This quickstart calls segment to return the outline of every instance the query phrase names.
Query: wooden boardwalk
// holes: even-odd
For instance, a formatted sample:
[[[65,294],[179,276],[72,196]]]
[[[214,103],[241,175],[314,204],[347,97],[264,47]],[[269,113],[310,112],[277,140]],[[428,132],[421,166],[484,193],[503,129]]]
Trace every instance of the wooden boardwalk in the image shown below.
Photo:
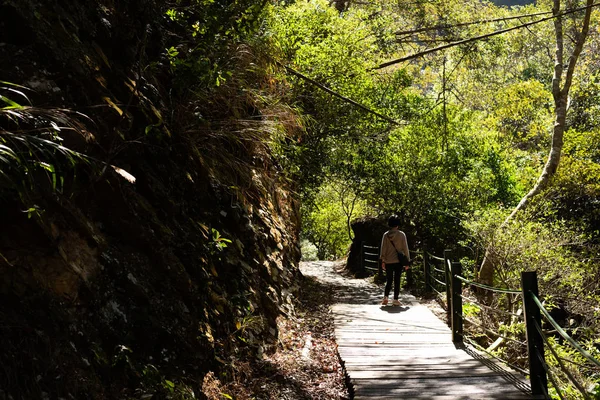
[[[439,400],[472,399],[531,399],[525,381],[512,375],[501,367],[468,348],[456,348],[452,342],[450,329],[426,307],[420,304],[412,296],[402,295],[403,307],[384,307],[374,304],[337,304],[333,306],[335,321],[335,331],[340,356],[354,391],[354,399],[428,399]]]

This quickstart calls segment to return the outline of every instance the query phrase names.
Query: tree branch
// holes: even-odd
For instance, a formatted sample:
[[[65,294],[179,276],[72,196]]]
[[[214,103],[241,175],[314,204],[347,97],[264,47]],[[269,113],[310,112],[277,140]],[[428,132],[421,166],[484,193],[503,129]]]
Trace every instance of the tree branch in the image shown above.
[[[349,98],[342,95],[323,85],[301,73],[289,67],[277,62],[277,64],[281,66],[294,75],[314,85],[328,93],[343,100],[344,101],[364,110],[376,116],[393,124],[398,126],[403,125],[402,123],[382,114],[367,107]]]
[[[571,85],[575,67],[579,56],[582,52],[583,46],[587,37],[589,30],[593,0],[587,0],[587,4],[586,13],[584,17],[583,24],[580,32],[577,33],[577,41],[574,48],[571,56],[569,59],[569,63],[566,74],[565,78],[565,82],[561,92],[561,96],[566,96],[568,93]]]
[[[430,27],[426,27],[413,30],[397,31],[393,34],[398,35],[403,35],[419,33],[425,32],[433,30],[454,28],[459,27],[488,23],[499,22],[528,17],[550,14],[552,12],[548,11],[549,12],[541,12],[529,14],[517,15],[517,16],[480,20],[454,24],[438,25]]]
[[[433,48],[383,63],[376,67],[370,70],[378,70],[399,63],[420,57],[435,52],[464,44],[473,42],[509,32],[515,30],[520,29],[543,22],[590,8],[600,6],[600,3],[594,3],[588,6],[566,11],[560,14],[554,15],[534,21],[513,27],[495,31],[490,33],[459,41]]]

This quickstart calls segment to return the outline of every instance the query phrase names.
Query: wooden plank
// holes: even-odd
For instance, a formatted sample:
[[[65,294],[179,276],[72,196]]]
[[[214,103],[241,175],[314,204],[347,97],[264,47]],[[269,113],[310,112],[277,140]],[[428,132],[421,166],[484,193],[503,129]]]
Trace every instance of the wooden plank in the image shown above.
[[[345,365],[351,364],[354,371],[371,370],[389,370],[390,368],[399,369],[411,369],[416,370],[421,369],[434,370],[438,369],[443,370],[451,368],[455,368],[459,369],[464,368],[475,368],[482,364],[480,361],[472,359],[466,359],[460,362],[446,363],[440,363],[435,360],[426,361],[420,360],[422,362],[414,363],[411,360],[407,361],[407,360],[395,358],[386,358],[382,364],[373,361],[362,359],[355,360],[355,362],[345,361]]]
[[[442,369],[421,368],[411,369],[406,368],[398,369],[389,368],[386,370],[377,369],[357,370],[353,370],[352,375],[352,379],[356,381],[361,380],[391,379],[400,380],[424,378],[433,379],[481,377],[498,376],[498,373],[491,370],[482,365],[475,368],[461,369],[453,367]]]
[[[435,332],[426,335],[419,331],[415,332],[394,330],[394,331],[365,330],[358,336],[356,330],[350,330],[336,331],[335,334],[336,339],[349,342],[358,341],[365,343],[377,343],[375,344],[400,342],[401,343],[412,343],[416,344],[429,343],[442,343],[448,345],[447,332]]]
[[[529,395],[516,393],[507,398],[505,394],[487,394],[482,397],[474,397],[471,395],[432,395],[428,393],[423,395],[416,395],[409,398],[413,400],[519,400],[534,399],[536,398]],[[353,397],[354,400],[370,400],[374,399],[381,400],[398,400],[402,398],[409,399],[408,397],[398,397],[398,395],[387,395],[377,394],[373,395],[365,394],[366,395],[360,394]],[[542,397],[537,397],[541,400],[545,398]]]
[[[377,304],[381,300],[382,288],[364,280],[349,279],[333,271],[331,263],[307,263],[303,272],[335,287],[337,298],[344,304],[337,304],[332,307],[338,351],[353,390],[353,400],[375,399],[379,400],[394,399],[460,400],[485,399],[533,399],[526,393],[527,387],[518,377],[507,375],[506,371],[481,358],[475,353],[458,348],[451,342],[451,329],[427,308],[417,302],[415,298],[406,294],[400,294],[401,307],[383,307]]]
[[[482,377],[454,377],[430,379],[422,378],[400,380],[396,379],[353,379],[352,382],[356,393],[363,395],[392,396],[409,399],[418,398],[430,398],[434,396],[448,395],[457,396],[468,396],[472,399],[485,399],[502,395],[504,399],[511,399],[517,396],[526,395],[510,385],[504,378],[496,376],[486,376]]]
[[[433,348],[417,349],[409,347],[399,348],[393,348],[393,353],[396,357],[400,356],[407,360],[430,360],[437,361],[441,363],[448,362],[454,362],[459,359],[468,359],[472,357],[462,351],[452,348],[442,347],[437,349]],[[361,346],[349,347],[338,347],[338,351],[346,356],[364,357],[368,357],[373,360],[376,357],[382,356],[384,357],[389,356],[392,351],[390,348],[380,347],[365,347]]]
[[[332,308],[339,354],[354,389],[354,399],[434,399],[444,400],[467,399],[531,399],[532,397],[519,388],[528,389],[519,379],[510,376],[501,368],[493,368],[452,344],[450,328],[427,308],[414,301],[403,298],[404,307],[383,307],[373,304],[337,304]]]

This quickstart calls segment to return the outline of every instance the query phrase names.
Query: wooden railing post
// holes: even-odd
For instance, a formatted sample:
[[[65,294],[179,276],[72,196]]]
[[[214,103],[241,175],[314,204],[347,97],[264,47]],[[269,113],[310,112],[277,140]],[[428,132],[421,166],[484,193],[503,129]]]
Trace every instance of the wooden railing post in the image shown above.
[[[377,251],[378,255],[378,259],[377,263],[378,267],[378,278],[380,278],[380,280],[383,276],[383,272],[381,256],[381,249],[379,246]]]
[[[547,376],[543,365],[545,361],[544,352],[544,344],[543,339],[535,325],[537,323],[541,328],[541,314],[531,295],[538,296],[538,288],[537,275],[534,270],[529,272],[522,272],[521,276],[522,284],[522,294],[524,306],[524,312],[529,363],[531,389],[533,395],[546,395],[547,391]]]
[[[360,267],[361,273],[364,273],[365,271],[365,263],[364,258],[365,260],[364,247],[364,241],[361,241],[360,244]]]
[[[425,245],[423,245],[423,256],[424,278],[424,290],[427,294],[428,293],[432,291],[431,284],[430,272],[428,259],[428,255],[427,250]]]
[[[451,276],[450,278],[451,273],[448,267],[448,261],[450,260],[450,256],[451,250],[447,249],[444,252],[444,263],[443,267],[446,287],[446,295],[447,313],[448,323],[450,323],[452,318],[451,309]]]
[[[462,281],[458,278],[462,273],[462,265],[457,261],[456,263],[451,263],[451,284],[452,296],[451,300],[452,302],[452,318],[451,322],[452,332],[452,341],[455,343],[463,343],[463,324],[462,301]]]

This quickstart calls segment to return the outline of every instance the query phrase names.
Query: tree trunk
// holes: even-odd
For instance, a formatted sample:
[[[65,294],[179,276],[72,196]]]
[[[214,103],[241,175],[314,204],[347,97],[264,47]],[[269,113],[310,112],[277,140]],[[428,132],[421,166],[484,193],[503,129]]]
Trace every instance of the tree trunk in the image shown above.
[[[578,58],[583,48],[588,33],[593,0],[587,0],[585,14],[582,25],[581,31],[577,32],[575,45],[569,60],[563,83],[564,61],[564,37],[562,19],[558,14],[560,14],[560,0],[554,0],[553,11],[556,42],[554,74],[552,84],[552,92],[554,100],[554,123],[550,153],[541,174],[533,188],[526,194],[505,220],[499,229],[503,229],[509,221],[513,219],[518,212],[524,210],[530,203],[532,199],[547,187],[558,168],[562,152],[564,133],[566,129],[566,116],[568,107],[569,91],[572,83],[573,75]],[[491,252],[487,250],[479,272],[478,280],[483,283],[489,285],[493,284],[495,262]]]

